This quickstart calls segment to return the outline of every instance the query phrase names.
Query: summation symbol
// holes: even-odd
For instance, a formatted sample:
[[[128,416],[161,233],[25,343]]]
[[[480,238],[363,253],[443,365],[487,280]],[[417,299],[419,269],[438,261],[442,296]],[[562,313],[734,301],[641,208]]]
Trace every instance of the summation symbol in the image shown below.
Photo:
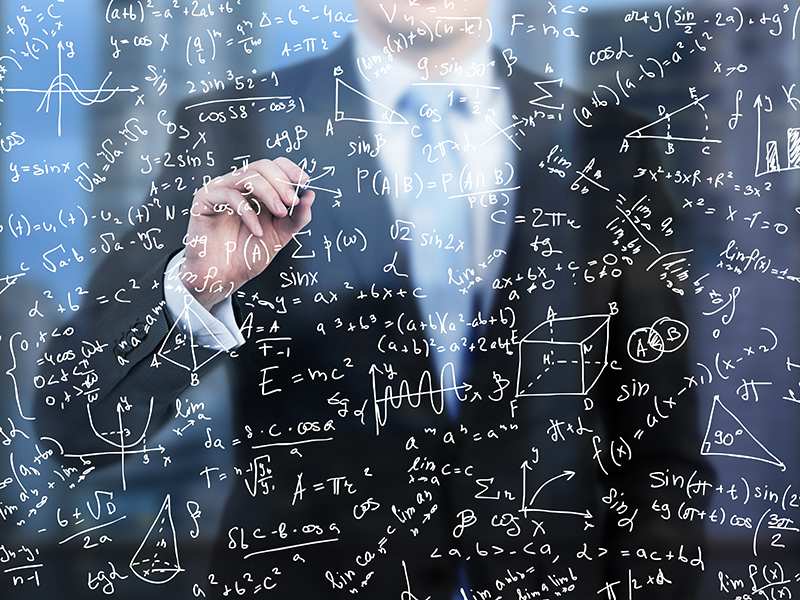
[[[139,89],[136,85],[128,88],[108,88],[104,87],[114,72],[110,70],[98,89],[80,89],[71,75],[62,71],[62,57],[63,45],[59,40],[58,47],[58,75],[54,77],[47,89],[15,88],[0,88],[0,95],[10,92],[22,92],[43,94],[43,98],[36,110],[38,113],[44,106],[45,112],[49,112],[51,96],[57,93],[58,101],[58,136],[61,137],[62,109],[62,99],[64,94],[70,94],[80,104],[86,106],[106,102],[118,92],[135,92]],[[87,94],[94,94],[93,98]]]
[[[172,580],[181,570],[175,528],[171,512],[170,494],[167,494],[159,512],[138,549],[132,558],[129,566],[136,576],[148,583],[157,584],[162,584]]]

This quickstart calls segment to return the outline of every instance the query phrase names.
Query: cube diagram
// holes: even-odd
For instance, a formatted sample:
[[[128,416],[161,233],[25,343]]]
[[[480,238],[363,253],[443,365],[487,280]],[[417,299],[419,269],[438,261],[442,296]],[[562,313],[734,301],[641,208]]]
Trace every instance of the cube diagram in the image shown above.
[[[592,389],[607,366],[610,315],[586,315],[588,316],[557,318],[544,321],[520,340],[519,363],[517,382],[517,396],[585,395]]]

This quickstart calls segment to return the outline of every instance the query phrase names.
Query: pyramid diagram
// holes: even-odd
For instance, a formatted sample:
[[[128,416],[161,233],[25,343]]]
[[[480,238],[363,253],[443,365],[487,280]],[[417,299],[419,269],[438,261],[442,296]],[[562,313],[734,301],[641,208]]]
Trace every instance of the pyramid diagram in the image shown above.
[[[158,351],[158,355],[165,360],[190,371],[194,371],[200,368],[224,351],[223,344],[209,328],[197,312],[186,305],[176,320]],[[198,358],[196,351],[201,346],[195,342],[193,331],[204,331],[214,339],[214,345],[211,349],[217,348],[217,351],[207,358],[201,361]],[[188,345],[191,352],[191,363],[189,364],[174,357],[178,354],[178,350],[182,349]]]
[[[136,576],[149,583],[156,584],[162,584],[171,580],[182,570],[180,566],[175,529],[171,511],[170,495],[168,493],[159,512],[139,548],[132,558],[129,566]]]

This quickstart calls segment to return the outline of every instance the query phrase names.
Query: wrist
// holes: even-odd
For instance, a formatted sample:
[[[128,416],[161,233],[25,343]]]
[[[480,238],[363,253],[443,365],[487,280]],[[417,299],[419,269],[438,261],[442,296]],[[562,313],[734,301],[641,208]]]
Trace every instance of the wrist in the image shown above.
[[[217,268],[212,266],[205,269],[192,267],[186,259],[180,263],[179,278],[185,288],[203,308],[210,312],[216,304],[224,300],[235,290],[233,282],[226,286],[222,280],[217,279]]]

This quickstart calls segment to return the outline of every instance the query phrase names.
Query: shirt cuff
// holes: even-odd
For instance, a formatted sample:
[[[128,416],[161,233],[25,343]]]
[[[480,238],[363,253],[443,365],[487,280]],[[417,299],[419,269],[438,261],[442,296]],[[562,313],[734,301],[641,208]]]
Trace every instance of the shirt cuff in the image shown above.
[[[169,261],[164,276],[164,292],[167,309],[174,322],[191,334],[194,344],[216,350],[230,351],[244,344],[245,340],[236,322],[230,297],[215,305],[210,312],[204,308],[184,286],[179,276],[181,259],[185,256],[182,250]]]

